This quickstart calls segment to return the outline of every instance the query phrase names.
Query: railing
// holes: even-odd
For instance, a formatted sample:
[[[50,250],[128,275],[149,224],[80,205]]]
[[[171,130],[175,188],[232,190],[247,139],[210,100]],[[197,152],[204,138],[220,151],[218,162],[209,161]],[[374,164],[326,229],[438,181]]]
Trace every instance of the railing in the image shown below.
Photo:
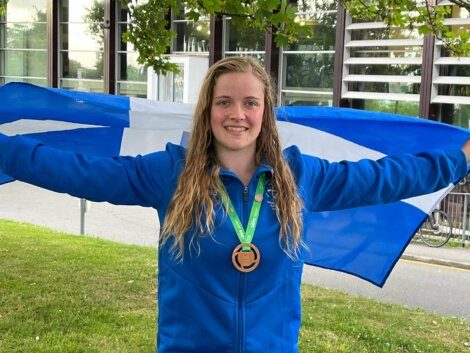
[[[443,199],[440,206],[441,210],[447,213],[451,220],[453,225],[451,238],[450,241],[458,243],[462,246],[470,246],[470,193],[460,192],[452,192]]]
[[[450,219],[452,227],[452,233],[449,240],[451,244],[464,246],[470,246],[470,177],[469,175],[455,186],[451,193],[448,194],[441,202],[438,208],[445,212]]]

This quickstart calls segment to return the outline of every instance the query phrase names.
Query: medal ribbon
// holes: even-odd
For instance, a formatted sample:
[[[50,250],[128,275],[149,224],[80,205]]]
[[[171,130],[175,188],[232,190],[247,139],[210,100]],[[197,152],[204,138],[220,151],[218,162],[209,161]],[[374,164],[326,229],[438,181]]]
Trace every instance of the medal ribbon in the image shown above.
[[[241,243],[251,243],[257,224],[265,187],[266,181],[264,173],[262,173],[259,178],[258,183],[256,189],[255,197],[251,209],[249,219],[246,230],[245,231],[243,227],[239,217],[223,184],[223,192],[221,195],[222,201],[233,226],[238,237]],[[251,248],[247,247],[243,247],[243,251],[247,251]]]

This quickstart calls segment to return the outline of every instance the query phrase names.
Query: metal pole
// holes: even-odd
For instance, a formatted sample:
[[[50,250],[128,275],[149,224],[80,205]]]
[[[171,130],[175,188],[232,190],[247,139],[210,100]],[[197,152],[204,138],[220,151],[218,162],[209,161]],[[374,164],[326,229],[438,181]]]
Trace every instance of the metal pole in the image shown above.
[[[465,247],[466,234],[467,230],[467,221],[468,213],[467,215],[468,209],[468,200],[467,198],[468,194],[465,194],[464,197],[464,205],[463,216],[462,235],[462,247]]]
[[[80,199],[80,234],[83,235],[85,234],[85,222],[86,204],[86,200],[84,199]]]

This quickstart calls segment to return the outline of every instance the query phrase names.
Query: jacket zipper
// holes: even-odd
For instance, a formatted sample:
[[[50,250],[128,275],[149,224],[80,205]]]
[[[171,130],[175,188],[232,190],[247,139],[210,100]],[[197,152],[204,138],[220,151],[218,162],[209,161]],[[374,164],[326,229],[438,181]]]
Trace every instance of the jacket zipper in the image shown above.
[[[243,193],[243,201],[246,202],[248,201],[248,186],[244,186]],[[243,216],[245,216],[245,206],[246,206],[244,203],[243,208]]]
[[[243,353],[244,333],[244,318],[243,314],[244,304],[243,300],[245,292],[246,280],[246,274],[241,272],[240,271],[239,277],[238,296],[238,300],[237,304],[238,308],[238,328],[237,353]],[[243,208],[242,218],[243,216],[242,223],[245,224],[246,222],[246,215],[248,196],[248,186],[244,186],[243,191]]]

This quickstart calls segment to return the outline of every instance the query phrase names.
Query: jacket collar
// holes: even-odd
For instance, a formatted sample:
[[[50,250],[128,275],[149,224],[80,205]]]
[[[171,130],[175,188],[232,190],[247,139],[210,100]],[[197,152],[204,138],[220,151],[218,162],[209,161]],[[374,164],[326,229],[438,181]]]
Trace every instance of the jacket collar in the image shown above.
[[[258,180],[259,176],[261,173],[265,173],[271,178],[274,172],[273,169],[270,165],[261,165],[259,166],[258,166],[253,175],[251,179],[252,180]],[[220,176],[222,177],[235,178],[241,182],[241,181],[237,175],[233,172],[229,170],[222,168],[220,170]]]

